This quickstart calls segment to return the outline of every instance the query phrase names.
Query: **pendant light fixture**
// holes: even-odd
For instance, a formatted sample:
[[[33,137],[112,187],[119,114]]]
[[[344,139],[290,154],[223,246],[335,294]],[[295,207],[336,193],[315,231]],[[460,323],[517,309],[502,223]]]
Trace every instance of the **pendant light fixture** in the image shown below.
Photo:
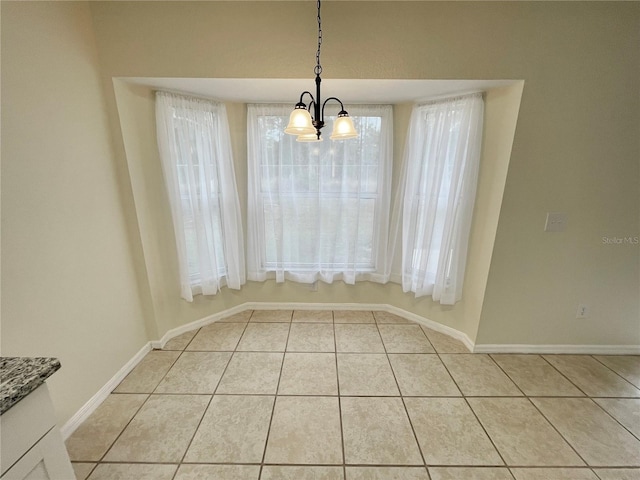
[[[297,142],[315,142],[322,141],[321,130],[324,126],[324,112],[327,102],[334,100],[340,104],[341,109],[333,125],[333,131],[330,137],[333,140],[340,140],[358,137],[351,118],[345,110],[342,102],[337,97],[329,97],[322,103],[320,89],[322,68],[320,61],[320,56],[322,40],[321,15],[320,16],[321,1],[317,0],[318,46],[316,56],[316,65],[314,69],[316,89],[315,97],[308,91],[304,91],[290,116],[289,124],[284,131],[288,134],[297,135]],[[310,100],[308,105],[303,102],[304,95],[309,95]]]

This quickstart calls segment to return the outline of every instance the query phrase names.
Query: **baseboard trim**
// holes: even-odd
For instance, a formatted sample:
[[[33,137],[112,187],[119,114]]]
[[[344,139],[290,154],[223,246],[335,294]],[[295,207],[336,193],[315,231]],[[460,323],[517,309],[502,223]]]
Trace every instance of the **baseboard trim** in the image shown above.
[[[406,318],[436,331],[447,335],[464,343],[470,352],[474,352],[474,344],[466,334],[448,326],[438,323],[416,314],[391,305],[385,304],[341,303],[307,303],[285,302],[246,302],[242,304],[221,312],[173,329],[169,331],[158,341],[151,341],[152,348],[163,348],[167,341],[179,335],[215,322],[228,316],[247,310],[324,310],[364,310],[389,312]]]
[[[281,309],[314,310],[360,310],[383,311],[399,315],[440,333],[447,335],[462,342],[472,353],[517,353],[564,354],[639,355],[640,345],[538,345],[516,344],[474,344],[466,334],[451,327],[433,321],[416,314],[388,304],[334,303],[314,303],[247,302],[167,331],[160,340],[151,341],[146,344],[74,415],[59,429],[64,440],[68,439],[71,435],[95,410],[151,349],[161,349],[170,339],[187,332],[211,324],[231,315],[250,309],[275,310]]]
[[[168,341],[177,336],[190,331],[210,324],[220,320],[221,319],[252,308],[245,306],[249,304],[245,303],[220,312],[219,312],[170,330],[166,332],[160,340],[152,341],[150,343],[152,349],[162,349]]]
[[[476,344],[473,350],[474,353],[511,353],[534,354],[587,354],[610,355],[636,355],[640,354],[640,345],[540,345],[518,344]]]
[[[94,395],[60,428],[61,437],[66,441],[71,435],[96,409],[111,393],[117,386],[128,374],[144,357],[152,349],[151,342],[148,342]]]

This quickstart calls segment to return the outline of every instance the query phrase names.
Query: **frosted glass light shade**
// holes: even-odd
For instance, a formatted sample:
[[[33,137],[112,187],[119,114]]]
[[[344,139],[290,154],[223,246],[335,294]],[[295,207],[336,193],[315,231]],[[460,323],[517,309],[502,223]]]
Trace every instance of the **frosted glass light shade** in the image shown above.
[[[315,134],[316,129],[313,125],[310,113],[304,108],[296,107],[291,114],[288,126],[284,130],[285,133],[293,135],[300,135]]]
[[[298,135],[298,136],[296,140],[298,142],[320,142],[323,140],[320,136],[320,139],[315,131],[314,133],[310,134],[308,134]]]
[[[333,140],[338,140],[354,138],[358,136],[358,134],[355,129],[352,119],[349,117],[347,113],[343,111],[339,114],[337,119],[334,122],[332,135],[329,137]]]

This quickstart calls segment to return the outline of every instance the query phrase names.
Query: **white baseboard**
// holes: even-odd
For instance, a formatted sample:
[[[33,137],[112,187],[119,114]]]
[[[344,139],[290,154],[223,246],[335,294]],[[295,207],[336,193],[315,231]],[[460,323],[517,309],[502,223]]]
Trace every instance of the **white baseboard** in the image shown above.
[[[67,440],[71,435],[96,409],[109,395],[128,374],[144,357],[152,348],[150,342],[142,347],[111,379],[72,416],[60,429],[63,440]]]
[[[464,343],[470,352],[474,352],[474,344],[466,334],[455,329],[391,305],[385,304],[341,303],[307,303],[285,302],[246,302],[232,308],[176,328],[170,330],[158,341],[151,341],[152,348],[163,348],[167,341],[181,334],[204,326],[239,312],[250,309],[271,310],[359,310],[384,311],[404,317],[438,332],[445,334]]]
[[[607,355],[636,355],[640,354],[640,345],[540,345],[518,344],[476,344],[473,350],[474,353],[511,353],[534,354],[584,354]]]
[[[384,311],[401,316],[460,341],[473,353],[526,353],[559,354],[611,354],[615,355],[630,354],[635,355],[640,354],[640,345],[542,345],[474,344],[466,334],[451,327],[433,321],[418,315],[388,304],[332,303],[303,303],[248,302],[170,330],[159,340],[148,342],[60,429],[63,439],[66,440],[108,396],[126,376],[144,357],[152,349],[161,349],[170,339],[187,332],[207,325],[229,316],[249,309],[274,310],[282,309],[313,310],[357,310]]]
[[[231,308],[189,323],[167,331],[160,340],[152,341],[150,343],[152,349],[162,349],[169,340],[184,333],[207,325],[215,322],[221,319],[243,311],[252,308],[247,306],[249,304],[245,303]]]

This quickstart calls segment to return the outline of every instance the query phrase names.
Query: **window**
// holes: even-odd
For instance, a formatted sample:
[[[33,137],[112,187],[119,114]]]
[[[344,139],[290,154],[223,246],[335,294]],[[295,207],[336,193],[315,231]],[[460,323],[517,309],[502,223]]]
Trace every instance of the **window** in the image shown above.
[[[416,296],[432,295],[433,299],[443,304],[452,304],[461,299],[469,236],[476,190],[480,156],[483,116],[483,100],[481,94],[467,96],[416,106],[413,110],[405,150],[401,187],[396,208],[401,209],[402,227],[402,285],[405,292],[415,292]]]
[[[245,271],[243,249],[243,238],[225,105],[210,101],[163,92],[156,92],[156,114],[158,143],[171,209],[179,263],[182,297],[192,302],[194,293],[216,294],[223,285],[238,289],[245,281]]]
[[[329,283],[339,277],[349,284],[361,279],[385,281],[392,154],[392,106],[349,106],[349,110],[360,135],[357,139],[308,143],[296,142],[295,137],[283,134],[292,107],[276,105],[250,105],[248,112],[249,197],[249,218],[248,257],[249,279],[261,281],[273,276],[281,283],[285,278],[309,284],[319,279]],[[323,129],[327,138],[334,117],[330,117]]]

